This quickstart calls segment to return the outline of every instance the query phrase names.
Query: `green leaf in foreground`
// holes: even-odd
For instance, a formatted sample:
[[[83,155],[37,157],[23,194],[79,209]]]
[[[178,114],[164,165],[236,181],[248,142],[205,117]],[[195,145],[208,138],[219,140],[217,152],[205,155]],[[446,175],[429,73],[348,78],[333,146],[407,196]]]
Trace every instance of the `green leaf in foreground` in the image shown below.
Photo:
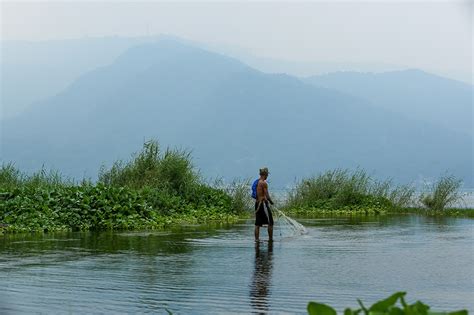
[[[355,311],[349,308],[346,308],[344,311],[344,315],[357,315],[363,310],[361,309],[355,310]]]
[[[468,311],[466,310],[458,310],[460,311],[448,312],[428,312],[428,315],[468,315]]]
[[[389,308],[395,305],[399,298],[403,297],[406,293],[407,292],[398,292],[383,300],[377,302],[370,307],[369,312],[387,312]]]
[[[331,307],[327,305],[319,303],[313,302],[309,302],[308,307],[307,305],[308,314],[311,315],[337,315],[337,312]]]
[[[429,311],[430,307],[420,301],[418,301],[410,305],[405,302],[404,297],[407,292],[398,292],[385,299],[377,302],[368,309],[364,306],[361,300],[357,298],[360,308],[355,310],[348,308],[344,309],[344,315],[357,315],[361,313],[368,315],[468,315],[468,310],[462,310],[450,312],[437,312]],[[327,305],[314,302],[309,302],[307,309],[309,315],[333,315],[337,314],[334,309]],[[402,308],[396,305],[399,300]]]
[[[405,314],[403,310],[401,308],[394,306],[395,307],[391,307],[389,312],[387,313],[390,315],[403,315]]]

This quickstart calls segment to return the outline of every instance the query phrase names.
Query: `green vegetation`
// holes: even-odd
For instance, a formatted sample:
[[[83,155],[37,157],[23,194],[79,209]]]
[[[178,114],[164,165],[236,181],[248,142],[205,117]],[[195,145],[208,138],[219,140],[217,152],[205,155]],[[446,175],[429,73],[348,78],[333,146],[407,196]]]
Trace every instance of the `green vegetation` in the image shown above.
[[[452,176],[444,176],[431,186],[428,192],[424,193],[420,196],[420,200],[428,209],[438,211],[444,210],[446,206],[451,205],[461,199],[461,194],[458,192],[463,182]]]
[[[474,209],[458,209],[445,207],[462,200],[462,196],[459,192],[462,182],[451,176],[444,176],[430,188],[430,190],[419,197],[415,197],[415,188],[407,185],[394,186],[390,181],[378,181],[372,178],[364,171],[359,169],[354,171],[337,169],[322,173],[316,176],[300,181],[289,194],[284,210],[294,215],[340,215],[398,213],[413,213],[431,215],[441,215],[474,217]],[[418,198],[425,207],[415,206]]]
[[[246,180],[240,181],[235,180],[229,185],[219,185],[223,186],[228,195],[230,195],[232,200],[231,205],[233,213],[245,213],[252,209],[252,205],[254,201],[251,196],[249,191],[250,189],[250,180]]]
[[[54,187],[72,186],[74,184],[72,180],[65,179],[57,172],[51,171],[47,172],[44,168],[39,171],[29,175],[23,173],[15,167],[13,163],[3,164],[0,170],[0,188],[4,190],[7,189],[14,189],[20,187],[28,188],[33,189],[41,187],[47,187],[51,188]]]
[[[162,152],[157,141],[149,141],[144,144],[143,149],[128,161],[117,161],[108,169],[102,166],[96,183],[86,179],[79,183],[64,178],[57,172],[43,170],[29,175],[21,172],[12,164],[4,164],[0,170],[0,231],[38,231],[128,229],[152,229],[182,222],[205,222],[210,220],[233,221],[242,216],[251,208],[250,181],[234,182],[226,186],[219,183],[212,185],[206,184],[194,168],[189,151],[167,149]],[[432,186],[430,191],[421,195],[420,200],[427,208],[413,207],[415,189],[409,186],[393,186],[390,181],[376,181],[363,170],[352,171],[335,169],[301,181],[289,195],[284,211],[295,215],[341,215],[395,213],[421,213],[431,215],[445,215],[474,217],[474,210],[445,209],[461,198],[459,191],[462,182],[451,176],[445,176]]]
[[[359,299],[358,302],[361,307],[355,310],[348,308],[344,309],[344,315],[355,315],[361,313],[367,315],[385,315],[383,314],[392,315],[466,315],[469,313],[465,310],[450,312],[436,312],[430,311],[430,307],[420,301],[418,301],[412,304],[407,304],[404,298],[406,292],[398,292],[383,300],[377,302],[367,309]],[[313,302],[309,302],[307,309],[309,315],[335,315],[338,313],[331,307],[324,304]],[[400,306],[396,305],[398,301],[400,301]]]
[[[407,207],[410,203],[413,197],[415,189],[408,186],[399,186],[392,189],[390,181],[380,182],[373,179],[363,170],[350,171],[346,170],[336,169],[318,175],[299,182],[294,190],[290,192],[288,200],[285,209],[292,213],[305,214],[318,212],[319,213],[363,213],[368,214],[383,213],[388,211],[393,208]]]
[[[161,155],[157,141],[151,141],[145,143],[142,151],[128,162],[117,162],[109,169],[102,167],[97,184],[86,180],[79,183],[63,179],[58,173],[42,171],[31,175],[23,174],[11,164],[3,165],[0,171],[0,222],[4,231],[44,231],[77,230],[132,229],[152,229],[183,222],[199,223],[212,220],[235,221],[238,213],[242,207],[223,189],[213,188],[202,181],[193,166],[188,152],[168,149]]]
[[[159,189],[163,191],[185,195],[191,194],[196,187],[200,185],[200,179],[192,164],[190,153],[183,150],[174,150],[168,149],[163,153],[160,152],[160,148],[157,141],[149,141],[144,143],[142,151],[137,154],[133,159],[127,162],[119,161],[115,162],[112,167],[108,170],[104,167],[101,168],[99,175],[99,181],[108,186],[117,187],[128,187],[138,189],[145,187],[151,187]]]
[[[434,210],[423,208],[412,207],[408,208],[391,209],[390,213],[403,214],[416,214],[428,216],[444,216],[455,217],[474,218],[474,209],[470,208],[448,208],[441,210]]]

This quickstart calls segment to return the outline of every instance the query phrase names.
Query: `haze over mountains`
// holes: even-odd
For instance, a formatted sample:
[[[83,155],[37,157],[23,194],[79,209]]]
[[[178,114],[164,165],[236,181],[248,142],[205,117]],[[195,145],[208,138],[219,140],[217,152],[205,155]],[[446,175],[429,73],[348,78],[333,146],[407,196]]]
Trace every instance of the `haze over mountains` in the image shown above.
[[[9,118],[18,114],[35,102],[55,95],[64,89],[80,76],[99,67],[110,64],[121,54],[131,47],[141,44],[163,39],[173,40],[191,46],[198,47],[233,57],[258,70],[268,73],[285,73],[295,76],[304,77],[325,74],[338,71],[352,71],[368,77],[372,74],[363,72],[373,72],[377,73],[398,70],[408,69],[402,66],[377,62],[351,63],[340,61],[318,61],[310,62],[282,60],[256,56],[243,49],[231,45],[213,44],[208,44],[187,40],[170,35],[158,35],[156,36],[128,37],[111,36],[107,37],[88,37],[73,39],[37,41],[0,41],[1,60],[0,85],[2,92],[0,96],[1,119]],[[45,72],[49,76],[44,79]],[[465,86],[472,86],[464,83]]]
[[[64,89],[80,76],[101,66],[108,65],[127,49],[133,46],[150,40],[150,38],[139,37],[135,38],[125,37],[106,37],[102,38],[88,38],[65,40],[55,40],[34,42],[24,41],[0,41],[1,58],[0,62],[1,68],[0,84],[2,92],[0,99],[2,110],[2,118],[8,118],[17,115],[27,108],[34,102],[53,96]]]
[[[154,43],[142,44],[128,49],[109,65],[96,68],[82,75],[58,94],[36,103],[23,113],[2,122],[2,162],[14,161],[21,169],[36,170],[44,164],[76,177],[89,176],[94,178],[102,162],[108,165],[118,158],[127,159],[131,152],[139,150],[144,139],[157,138],[164,147],[168,145],[192,149],[196,164],[205,177],[243,178],[255,176],[259,167],[266,165],[271,169],[273,186],[281,187],[290,184],[296,179],[330,168],[362,167],[382,178],[391,177],[400,182],[409,182],[422,178],[437,177],[447,171],[463,179],[467,186],[473,186],[472,163],[472,98],[472,86],[417,71],[404,71],[382,74],[378,77],[362,74],[340,74],[302,79],[282,74],[267,74],[254,69],[234,59],[173,40],[161,40]],[[49,74],[43,73],[45,81]]]
[[[415,69],[382,73],[339,72],[309,77],[306,82],[319,86],[338,90],[367,100],[376,106],[406,115],[415,120],[431,122],[473,136],[473,87],[462,82],[444,78]]]

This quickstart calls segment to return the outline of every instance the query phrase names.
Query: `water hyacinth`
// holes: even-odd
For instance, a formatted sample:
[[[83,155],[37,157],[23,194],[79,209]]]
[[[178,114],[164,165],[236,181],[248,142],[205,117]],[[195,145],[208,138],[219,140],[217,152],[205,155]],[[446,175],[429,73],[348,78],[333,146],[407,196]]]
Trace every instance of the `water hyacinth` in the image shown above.
[[[216,188],[206,184],[200,178],[198,172],[192,165],[190,154],[185,151],[168,149],[161,155],[157,141],[149,141],[144,144],[143,149],[128,162],[117,161],[109,170],[103,167],[96,183],[84,180],[79,183],[64,178],[57,172],[48,172],[44,169],[30,175],[22,173],[11,164],[2,165],[0,172],[0,231],[47,231],[70,230],[110,230],[153,229],[183,222],[203,223],[210,220],[233,221],[237,219],[235,204],[231,196],[223,189]]]
[[[358,314],[371,315],[391,315],[395,314],[400,315],[466,315],[468,314],[467,310],[462,310],[450,312],[435,312],[431,311],[429,306],[419,301],[412,304],[407,304],[404,298],[407,292],[397,292],[385,299],[378,301],[368,308],[364,306],[361,300],[358,300],[360,308],[356,309],[346,308],[344,311],[344,315],[354,315]],[[314,302],[309,302],[307,307],[308,315],[337,315],[337,312],[331,307],[325,304]],[[400,305],[396,304],[400,301]]]

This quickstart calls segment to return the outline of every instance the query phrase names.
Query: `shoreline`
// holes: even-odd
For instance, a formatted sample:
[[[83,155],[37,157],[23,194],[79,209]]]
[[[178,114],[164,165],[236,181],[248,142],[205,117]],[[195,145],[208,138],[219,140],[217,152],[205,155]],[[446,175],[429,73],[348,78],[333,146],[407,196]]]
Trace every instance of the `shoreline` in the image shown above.
[[[284,211],[286,215],[305,216],[355,216],[380,215],[414,214],[431,217],[432,216],[453,217],[474,218],[474,208],[450,208],[443,210],[430,210],[425,208],[415,207],[411,207],[396,209],[380,209],[367,207],[366,209],[362,207],[357,209],[350,209],[344,208],[336,210],[323,209],[319,208],[297,209],[292,209]]]
[[[171,229],[175,227],[192,224],[202,225],[211,224],[233,224],[243,220],[250,220],[253,218],[250,212],[238,214],[234,214],[204,210],[192,210],[191,213],[173,215],[169,216],[159,216],[145,224],[141,222],[132,228],[123,228],[87,229],[75,229],[65,226],[57,226],[48,228],[42,227],[32,228],[18,224],[10,225],[4,223],[0,223],[0,235],[12,234],[35,233],[74,232],[123,232],[127,231],[134,232],[160,230]],[[419,208],[403,208],[405,209],[393,210],[376,211],[372,209],[351,211],[345,210],[303,209],[289,211],[285,211],[286,215],[296,218],[341,217],[388,216],[395,215],[415,215],[429,217],[463,218],[474,219],[474,208],[461,209],[453,208],[442,211],[435,211]]]

